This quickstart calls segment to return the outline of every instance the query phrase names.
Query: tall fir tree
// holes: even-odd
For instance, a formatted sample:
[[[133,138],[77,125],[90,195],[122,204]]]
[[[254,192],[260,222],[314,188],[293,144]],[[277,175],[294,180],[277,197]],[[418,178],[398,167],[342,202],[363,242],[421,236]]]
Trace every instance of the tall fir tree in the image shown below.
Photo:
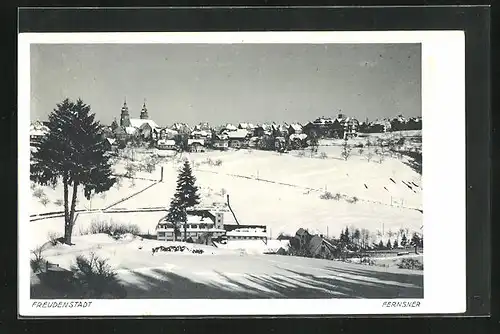
[[[392,249],[392,244],[390,239],[388,239],[386,246],[387,249]]]
[[[64,243],[71,245],[72,234],[74,219],[79,186],[83,187],[85,197],[89,200],[93,194],[105,192],[111,188],[116,181],[112,176],[112,172],[104,141],[101,135],[100,124],[95,119],[95,114],[91,113],[91,108],[80,99],[75,102],[66,99],[56,105],[57,106],[49,116],[48,128],[49,132],[42,138],[38,150],[32,153],[32,161],[30,175],[32,181],[41,185],[55,185],[62,180],[63,186],[64,216],[65,220],[64,229]],[[69,194],[70,187],[72,191],[70,203]]]
[[[393,244],[393,248],[396,249],[399,247],[398,241],[399,240],[395,239]]]
[[[193,174],[189,161],[185,160],[183,165],[180,171],[177,179],[177,183],[176,192],[174,196],[174,200],[176,204],[180,209],[184,211],[184,220],[183,224],[184,228],[184,240],[187,240],[187,218],[186,209],[191,208],[200,203],[200,198],[198,192],[198,187],[195,185],[196,179]]]
[[[418,252],[418,248],[420,245],[420,239],[419,235],[415,232],[412,237],[410,244],[414,247],[416,255]]]
[[[345,235],[345,240],[346,244],[349,244],[351,240],[351,237],[348,227],[346,227],[344,235]]]
[[[406,247],[407,245],[407,238],[405,234],[403,234],[401,240],[401,246]]]
[[[185,222],[187,218],[186,216],[186,212],[176,198],[172,198],[166,219],[168,222],[172,223],[174,231],[174,241],[177,241],[177,237],[180,236],[180,225]]]

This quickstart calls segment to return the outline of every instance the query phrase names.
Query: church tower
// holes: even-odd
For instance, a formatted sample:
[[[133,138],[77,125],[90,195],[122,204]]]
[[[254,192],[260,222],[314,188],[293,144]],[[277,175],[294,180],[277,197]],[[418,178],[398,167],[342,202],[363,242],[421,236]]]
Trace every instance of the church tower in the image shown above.
[[[146,101],[144,100],[143,106],[140,114],[140,119],[141,119],[145,120],[149,118],[147,111],[146,105]]]
[[[130,127],[130,120],[128,107],[125,99],[123,106],[121,110],[120,125],[122,127]]]

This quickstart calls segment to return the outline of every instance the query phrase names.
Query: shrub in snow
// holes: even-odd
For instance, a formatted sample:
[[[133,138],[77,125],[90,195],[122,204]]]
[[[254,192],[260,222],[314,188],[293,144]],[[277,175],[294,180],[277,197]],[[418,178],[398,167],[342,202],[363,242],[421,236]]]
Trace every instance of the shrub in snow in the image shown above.
[[[88,230],[81,233],[82,234],[97,234],[104,233],[116,238],[120,237],[122,235],[129,233],[133,235],[137,235],[140,234],[140,229],[137,225],[133,224],[118,224],[113,222],[101,221],[94,220],[92,221]]]
[[[354,197],[346,199],[346,200],[348,203],[352,203],[353,204],[358,202],[359,200],[358,198],[354,196]]]
[[[348,160],[351,154],[351,148],[348,144],[347,138],[343,143],[341,155],[344,160]]]
[[[221,159],[217,159],[214,163],[215,166],[221,166],[222,164],[222,160]]]
[[[45,197],[45,193],[44,193],[43,189],[39,188],[36,188],[33,192],[33,196],[40,199],[44,197]]]
[[[359,155],[362,155],[364,151],[361,147],[358,151]]]
[[[398,267],[401,269],[421,270],[423,270],[423,264],[420,260],[412,258],[404,258],[398,263]]]
[[[360,263],[362,264],[369,265],[375,265],[375,262],[368,256],[362,256],[360,259]]]
[[[34,191],[37,185],[35,184],[37,183],[31,182],[30,184],[30,188],[33,192]]]
[[[297,153],[298,157],[304,157],[305,156],[305,152],[301,150],[302,151],[300,151]]]
[[[326,153],[327,152],[321,152],[320,154],[320,158],[325,159],[328,157]]]
[[[48,197],[44,196],[41,198],[40,199],[40,203],[45,206],[49,203],[50,203],[50,199],[49,201]]]
[[[369,152],[368,152],[366,156],[367,161],[370,162],[373,157],[373,153]]]
[[[41,272],[45,265],[45,260],[42,255],[43,250],[42,247],[38,247],[31,251],[32,256],[30,260],[30,266],[34,273],[38,273]]]
[[[325,200],[333,199],[334,197],[332,193],[327,191],[322,194],[320,196],[321,199],[327,199]]]
[[[132,177],[135,176],[136,168],[132,163],[127,163],[125,166],[126,173],[124,174],[128,177]]]
[[[58,199],[53,203],[57,206],[61,206],[63,205],[63,201],[62,199]]]
[[[100,258],[93,253],[92,252],[88,258],[82,255],[76,256],[76,263],[71,266],[71,271],[73,272],[78,285],[83,289],[87,298],[101,298],[106,297],[123,298],[127,295],[125,289],[119,284],[116,273],[108,263],[108,260]]]
[[[53,246],[57,245],[60,241],[61,241],[62,237],[60,234],[53,232],[49,232],[48,235],[49,243]]]

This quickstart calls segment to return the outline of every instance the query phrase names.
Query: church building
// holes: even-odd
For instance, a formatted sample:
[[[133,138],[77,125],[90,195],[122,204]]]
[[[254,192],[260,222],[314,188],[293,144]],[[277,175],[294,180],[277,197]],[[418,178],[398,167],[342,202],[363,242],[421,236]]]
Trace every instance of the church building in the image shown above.
[[[130,118],[130,114],[126,99],[121,109],[120,120],[119,127],[115,120],[112,125],[113,130],[118,137],[135,136],[139,137],[145,141],[156,139],[155,134],[159,132],[161,128],[157,123],[149,119],[148,111],[146,106],[146,102],[144,101],[139,117],[140,118]]]

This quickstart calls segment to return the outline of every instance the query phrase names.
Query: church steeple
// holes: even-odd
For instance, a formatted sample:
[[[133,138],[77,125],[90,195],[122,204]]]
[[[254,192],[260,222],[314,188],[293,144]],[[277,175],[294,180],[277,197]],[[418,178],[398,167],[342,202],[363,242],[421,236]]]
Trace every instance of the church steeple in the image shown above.
[[[130,127],[130,119],[128,107],[126,102],[126,98],[125,98],[123,106],[121,110],[120,125],[122,127]]]
[[[140,119],[148,119],[149,117],[147,112],[146,103],[146,99],[144,99],[144,101],[142,109],[140,115]]]

